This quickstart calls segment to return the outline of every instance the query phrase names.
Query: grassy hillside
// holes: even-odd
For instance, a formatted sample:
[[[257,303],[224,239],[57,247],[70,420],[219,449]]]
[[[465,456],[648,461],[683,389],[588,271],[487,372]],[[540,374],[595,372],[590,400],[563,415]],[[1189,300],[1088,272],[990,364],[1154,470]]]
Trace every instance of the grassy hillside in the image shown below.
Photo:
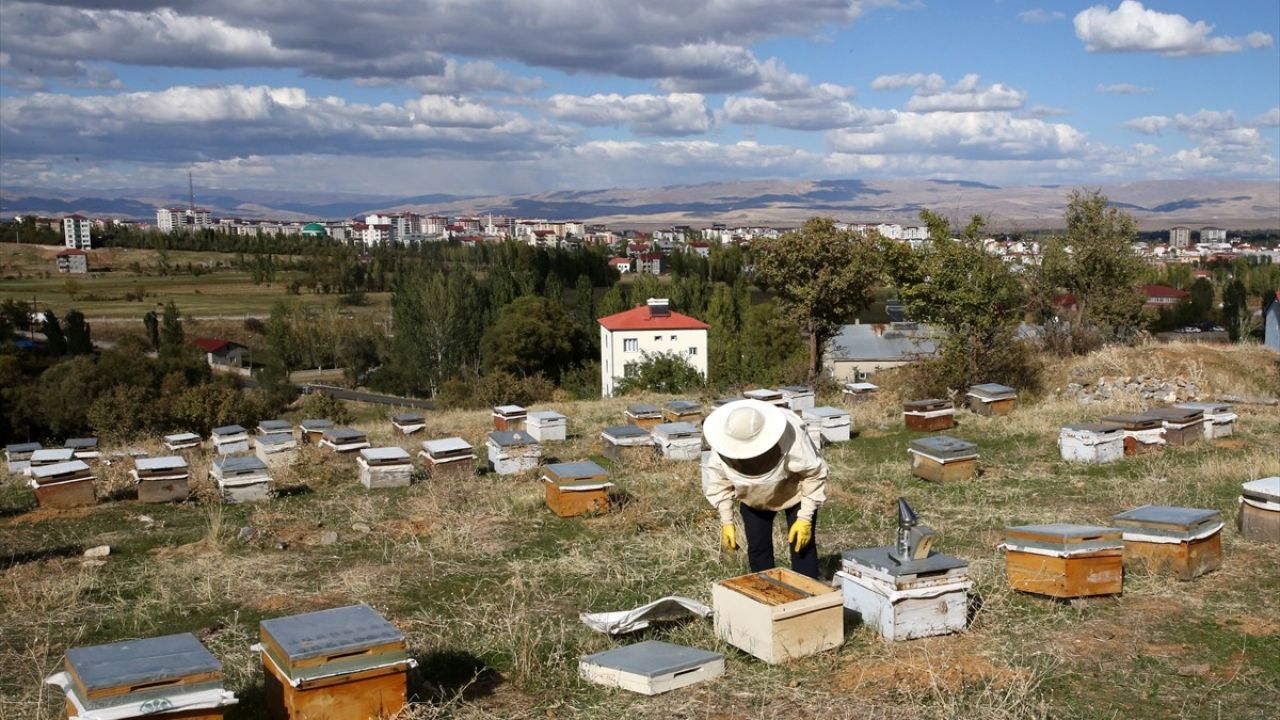
[[[971,628],[960,635],[888,645],[867,628],[849,626],[842,649],[779,667],[767,666],[717,640],[709,622],[698,621],[615,640],[589,631],[577,618],[579,612],[622,609],[672,593],[708,601],[711,582],[746,572],[745,555],[720,553],[715,515],[700,495],[697,463],[650,462],[617,468],[598,457],[597,430],[620,421],[626,400],[555,404],[570,420],[571,441],[546,450],[561,461],[592,457],[613,470],[620,506],[607,516],[562,520],[547,511],[536,479],[493,476],[372,493],[358,485],[354,460],[307,451],[295,468],[276,477],[289,491],[269,504],[225,507],[212,502],[205,455],[193,461],[198,500],[174,506],[147,506],[130,499],[122,462],[102,471],[104,502],[95,508],[57,512],[38,510],[18,479],[8,479],[0,492],[0,689],[6,718],[58,718],[62,700],[40,685],[67,647],[192,630],[225,662],[227,684],[242,698],[229,719],[261,719],[262,670],[251,646],[260,619],[364,601],[404,629],[421,667],[423,701],[404,718],[1040,718],[1271,717],[1280,680],[1280,549],[1242,540],[1234,529],[1239,483],[1280,473],[1280,407],[1242,404],[1235,437],[1104,467],[1070,466],[1059,461],[1055,442],[1059,425],[1142,407],[1135,399],[1083,405],[1049,391],[1004,420],[961,413],[955,435],[979,443],[983,475],[970,485],[934,486],[910,477],[905,449],[913,434],[903,429],[895,403],[900,383],[889,377],[884,398],[854,411],[855,440],[827,448],[832,486],[816,532],[825,573],[837,567],[840,550],[890,542],[895,498],[903,495],[940,534],[937,549],[971,560]],[[1225,519],[1223,568],[1189,583],[1130,574],[1122,597],[1067,604],[1013,592],[1006,587],[999,544],[1005,525],[1061,521],[1103,524],[1116,512],[1147,503],[1219,508]],[[1280,395],[1278,358],[1261,350],[1163,346],[1107,351],[1055,367],[1050,388],[1103,375],[1196,374],[1204,394]],[[727,672],[716,681],[651,699],[587,685],[576,678],[578,656],[650,637],[726,652]],[[426,437],[459,434],[480,446],[490,421],[486,412],[432,412]],[[360,423],[376,444],[418,445],[392,435],[382,410],[366,410]],[[102,567],[82,567],[81,550],[102,543],[114,549]],[[325,531],[337,532],[337,543],[321,544]]]

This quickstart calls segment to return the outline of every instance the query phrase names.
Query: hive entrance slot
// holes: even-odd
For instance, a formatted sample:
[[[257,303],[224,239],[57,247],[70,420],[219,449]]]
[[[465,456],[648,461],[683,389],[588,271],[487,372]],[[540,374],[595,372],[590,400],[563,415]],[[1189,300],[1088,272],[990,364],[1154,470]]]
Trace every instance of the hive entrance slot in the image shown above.
[[[327,660],[330,662],[338,661],[344,659],[356,657],[368,654],[369,650],[359,650],[350,652],[331,655],[327,656]]]
[[[181,679],[172,679],[140,684],[130,686],[130,693],[151,689],[164,687],[178,684]]]

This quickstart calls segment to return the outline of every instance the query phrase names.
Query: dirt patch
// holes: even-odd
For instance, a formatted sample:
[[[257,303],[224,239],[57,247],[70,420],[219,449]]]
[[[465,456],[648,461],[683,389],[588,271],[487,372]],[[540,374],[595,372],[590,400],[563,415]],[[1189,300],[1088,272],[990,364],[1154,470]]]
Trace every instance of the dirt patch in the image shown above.
[[[1242,440],[1237,440],[1217,439],[1212,441],[1213,445],[1218,448],[1230,450],[1241,450],[1247,447],[1247,443]]]
[[[1219,620],[1219,625],[1251,637],[1269,637],[1280,633],[1280,619],[1272,617],[1260,617],[1242,614]]]
[[[348,602],[347,598],[335,593],[319,593],[315,594],[272,594],[256,598],[245,604],[248,609],[263,612],[298,611],[302,612],[338,606]]]
[[[877,694],[896,693],[914,694],[939,692],[952,693],[975,687],[1006,687],[1029,678],[1029,671],[996,663],[982,655],[970,652],[913,650],[901,656],[890,658],[868,658],[854,661],[841,670],[836,681],[837,688],[862,694],[870,692]]]
[[[62,509],[43,507],[38,507],[28,512],[16,515],[4,522],[6,526],[15,526],[55,520],[62,521],[80,519],[92,514],[97,506],[79,507]]]

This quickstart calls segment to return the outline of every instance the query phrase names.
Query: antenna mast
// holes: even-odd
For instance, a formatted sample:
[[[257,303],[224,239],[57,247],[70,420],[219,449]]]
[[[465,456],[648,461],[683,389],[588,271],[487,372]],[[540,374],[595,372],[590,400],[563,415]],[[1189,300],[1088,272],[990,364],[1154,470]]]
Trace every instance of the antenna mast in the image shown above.
[[[190,213],[194,217],[196,209],[194,198],[194,190],[193,179],[191,171],[189,169],[189,191]]]

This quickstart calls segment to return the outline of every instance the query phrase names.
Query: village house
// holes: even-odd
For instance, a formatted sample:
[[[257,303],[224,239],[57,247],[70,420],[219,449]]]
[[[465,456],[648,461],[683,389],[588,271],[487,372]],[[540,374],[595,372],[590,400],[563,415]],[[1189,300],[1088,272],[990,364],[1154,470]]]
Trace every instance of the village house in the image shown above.
[[[249,350],[246,346],[230,341],[222,339],[202,337],[194,337],[190,342],[205,353],[208,364],[212,367],[235,368],[246,368],[249,364],[246,360]]]
[[[649,298],[647,304],[598,319],[601,330],[601,352],[602,396],[612,396],[618,381],[632,371],[630,367],[644,361],[645,356],[669,353],[681,356],[706,379],[708,372],[707,341],[708,325],[694,318],[672,311],[666,299]]]
[[[896,322],[887,324],[858,324],[846,325],[829,341],[824,360],[824,368],[835,381],[842,383],[860,381],[881,370],[902,366],[919,359],[936,355],[938,331],[928,325],[911,322]]]
[[[611,259],[607,262],[611,268],[620,274],[625,274],[631,272],[632,268],[632,259],[624,257],[616,257]]]
[[[1189,292],[1168,286],[1155,284],[1148,284],[1143,286],[1144,300],[1143,309],[1170,309],[1175,307],[1190,296]]]
[[[78,274],[86,274],[88,271],[88,254],[83,250],[71,248],[60,252],[56,255],[56,260],[58,271],[63,273]]]

